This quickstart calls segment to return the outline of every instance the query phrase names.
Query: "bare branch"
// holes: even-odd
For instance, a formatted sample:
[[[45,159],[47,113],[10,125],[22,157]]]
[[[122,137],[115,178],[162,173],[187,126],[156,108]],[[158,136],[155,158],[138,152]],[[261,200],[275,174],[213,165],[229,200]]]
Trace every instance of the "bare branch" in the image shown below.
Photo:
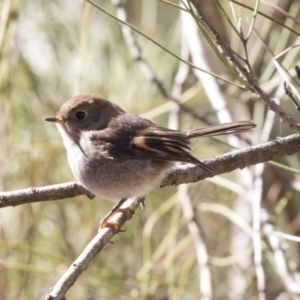
[[[277,138],[277,139],[257,146],[244,148],[244,149],[231,152],[209,160],[203,160],[204,163],[216,172],[216,174],[220,174],[230,172],[236,169],[242,169],[247,166],[265,162],[282,157],[286,155],[291,155],[300,152],[300,136],[296,134],[283,138]],[[161,186],[179,185],[179,184],[199,181],[211,176],[212,175],[190,164],[188,164],[172,170],[162,182]]]
[[[216,174],[220,174],[230,172],[236,169],[241,169],[248,166],[264,162],[300,152],[300,137],[297,133],[284,138],[279,138],[257,146],[245,148],[241,150],[237,150],[217,157],[212,159],[202,160],[210,168],[214,170]],[[0,208],[10,206],[15,206],[27,203],[31,203],[43,201],[60,200],[65,198],[69,198],[81,195],[86,195],[91,199],[93,198],[92,194],[87,191],[79,184],[75,182],[61,184],[38,188],[29,188],[27,189],[0,193]],[[212,174],[203,170],[198,167],[191,164],[172,169],[162,182],[160,186],[170,186],[199,181],[212,176]]]
[[[295,106],[298,111],[300,111],[300,106],[293,93],[292,92],[291,88],[290,87],[287,82],[284,82],[284,89],[287,96],[291,99]]]
[[[214,42],[218,47],[220,52],[232,65],[236,69],[240,76],[243,80],[248,89],[257,94],[269,108],[277,114],[283,122],[289,126],[293,131],[300,133],[300,124],[289,114],[288,114],[267,95],[260,87],[257,82],[254,78],[252,74],[247,71],[236,57],[234,53],[227,43],[223,41],[218,33],[212,25],[204,15],[199,3],[195,0],[189,0],[195,8],[198,14],[198,16],[205,25],[208,31],[212,34],[214,38]]]
[[[88,266],[94,258],[104,247],[118,231],[113,227],[106,227],[101,229],[91,242],[89,243],[80,255],[72,264],[55,285],[51,290],[50,293],[45,296],[45,300],[58,300],[65,299],[64,297],[66,293],[75,282],[84,270],[86,270]],[[130,209],[133,213],[139,205],[139,199],[129,199],[124,203],[123,203],[120,209]],[[117,212],[110,221],[117,223],[121,226],[123,226],[127,219],[125,214],[122,212]]]
[[[83,186],[76,182],[68,182],[66,183],[58,184],[44,187],[36,188],[33,187],[25,189],[6,192],[0,192],[0,208],[10,206],[15,206],[19,205],[44,201],[61,200],[63,199],[76,197],[82,195],[86,195],[89,199],[93,199],[95,196],[84,188]]]
[[[300,151],[300,136],[295,134],[287,137],[278,139],[258,146],[252,147],[226,154],[210,160],[205,161],[209,166],[215,169],[218,174],[228,172],[235,169],[277,158],[286,155],[290,155]],[[80,274],[84,271],[95,256],[113,236],[118,231],[114,228],[103,228],[98,234],[90,243],[78,258],[61,278],[52,290],[46,297],[47,300],[62,299],[66,292],[74,283]],[[192,165],[186,165],[172,170],[162,183],[163,186],[170,185],[177,185],[183,183],[194,182],[208,177],[212,175]],[[63,184],[65,197],[74,196],[74,188],[78,193],[78,185],[73,182]],[[8,206],[9,200],[8,194],[13,197],[15,206],[17,197],[13,192],[0,194],[0,202],[2,206]],[[126,215],[122,212],[118,212],[111,221],[120,225],[120,228],[126,221]],[[129,199],[120,208],[129,208],[134,212],[138,205],[138,201],[134,199]],[[16,192],[21,198],[25,195],[27,200],[30,197],[23,191],[32,192],[31,188],[26,190]],[[37,193],[47,189],[51,192],[51,186],[46,188],[36,189]],[[19,204],[25,203],[23,198]],[[56,191],[59,185],[54,185]],[[82,194],[86,193],[82,188]],[[58,193],[61,197],[63,195]],[[50,200],[48,197],[46,201]]]

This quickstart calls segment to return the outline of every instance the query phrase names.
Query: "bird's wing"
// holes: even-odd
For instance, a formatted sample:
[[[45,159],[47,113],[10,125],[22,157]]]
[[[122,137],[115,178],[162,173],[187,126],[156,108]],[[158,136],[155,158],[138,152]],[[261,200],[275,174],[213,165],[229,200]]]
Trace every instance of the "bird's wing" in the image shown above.
[[[184,132],[172,130],[161,127],[156,127],[154,128],[147,128],[136,132],[134,137],[119,135],[120,136],[106,135],[110,138],[107,144],[107,150],[110,156],[116,159],[124,160],[125,159],[148,159],[164,161],[178,161],[192,163],[209,172],[215,173],[203,163],[196,159],[189,153],[190,149],[189,145],[190,145],[188,134]]]
[[[157,126],[149,120],[139,118],[138,123],[139,128],[133,132],[129,121],[126,123],[124,122],[120,123],[116,122],[111,127],[99,132],[95,133],[96,144],[101,146],[101,150],[107,151],[108,157],[111,159],[125,160],[126,159],[150,159],[164,161],[178,161],[192,163],[209,172],[215,173],[203,163],[195,158],[190,153],[190,138],[241,132],[248,130],[256,126],[253,122],[247,121],[215,125],[186,132],[177,131]],[[131,118],[131,123],[135,120]],[[128,126],[129,130],[124,124]],[[137,128],[137,126],[132,127]]]

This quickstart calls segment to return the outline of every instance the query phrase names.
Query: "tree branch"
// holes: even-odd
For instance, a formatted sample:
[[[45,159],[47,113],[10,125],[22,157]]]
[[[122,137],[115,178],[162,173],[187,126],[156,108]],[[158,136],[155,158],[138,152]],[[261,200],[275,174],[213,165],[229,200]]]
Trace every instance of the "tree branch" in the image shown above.
[[[236,169],[241,169],[248,166],[264,162],[300,152],[300,137],[297,133],[286,137],[277,139],[254,147],[249,147],[224,154],[212,159],[202,160],[210,168],[214,170],[216,174],[228,173]],[[30,188],[26,189],[0,193],[0,208],[10,206],[15,206],[23,204],[45,201],[58,200],[75,197],[81,195],[86,195],[91,199],[95,196],[82,187],[79,183],[71,182],[39,188]],[[212,174],[203,170],[198,167],[190,164],[185,165],[172,169],[161,183],[161,187],[167,186],[178,185],[184,183],[196,182],[212,176]]]
[[[86,195],[89,199],[93,199],[95,196],[84,188],[83,186],[76,182],[68,182],[66,183],[58,184],[44,187],[36,188],[33,187],[25,189],[6,192],[0,192],[0,208],[10,206],[16,206],[18,205],[32,203],[45,201],[60,200],[68,198],[76,197],[82,195]]]
[[[217,157],[213,159],[203,161],[218,174],[229,172],[236,169],[282,157],[300,152],[300,137],[297,133],[284,138],[279,138],[275,140],[256,146],[234,151]],[[22,190],[0,193],[0,207],[14,206],[33,202],[57,200],[82,195],[86,195],[90,198],[95,197],[76,182],[70,182],[39,188],[31,188]],[[95,256],[110,240],[118,231],[112,227],[101,229],[95,237],[57,283],[51,291],[45,298],[46,300],[62,299],[67,291],[74,283],[80,274],[84,271]],[[191,164],[172,169],[160,186],[166,186],[199,181],[213,175]],[[116,223],[121,228],[128,218],[124,212],[119,212],[112,217],[111,222]],[[135,199],[129,199],[120,207],[128,209],[134,212],[139,204]]]
[[[204,163],[218,174],[227,173],[237,169],[242,169],[245,167],[265,162],[285,156],[294,154],[300,152],[300,135],[296,134],[283,138],[279,138],[260,145],[246,148],[221,155],[213,159],[203,160]],[[172,170],[162,182],[161,186],[180,185],[178,184],[196,182],[212,176],[211,174],[191,164],[188,164]]]
[[[65,294],[75,282],[80,275],[86,270],[88,266],[94,258],[104,247],[118,231],[115,227],[106,227],[101,229],[98,233],[93,239],[86,247],[80,255],[72,264],[69,268],[58,281],[52,289],[51,287],[50,293],[45,296],[45,300],[60,300],[65,299]],[[141,199],[129,199],[121,205],[120,209],[129,209],[134,212],[137,208]],[[122,212],[118,212],[109,220],[120,225],[121,228],[127,220],[126,214]]]
[[[189,0],[195,8],[200,19],[206,27],[208,31],[213,35],[214,41],[220,52],[229,62],[236,70],[239,74],[240,78],[242,78],[244,82],[248,89],[257,94],[269,108],[276,113],[284,123],[288,125],[293,131],[300,133],[300,124],[291,115],[287,113],[266,94],[261,88],[255,79],[254,80],[253,74],[247,71],[236,57],[236,56],[232,49],[223,41],[218,33],[212,25],[204,15],[200,5],[196,0]]]
[[[300,151],[300,136],[296,134],[265,143],[261,145],[231,152],[220,156],[216,158],[205,161],[210,168],[212,168],[219,174],[231,171],[238,168],[243,168],[250,165],[264,162],[288,155],[294,154]],[[70,267],[53,288],[50,293],[46,295],[45,300],[56,300],[63,299],[65,294],[84,270],[88,267],[89,264],[96,255],[110,240],[118,231],[112,227],[101,229],[99,232]],[[20,196],[19,204],[23,204],[30,198],[25,192],[35,195],[43,196],[46,198],[39,201],[48,201],[51,200],[44,191],[49,191],[53,196],[56,192],[60,199],[63,197],[73,197],[77,195],[87,193],[83,188],[80,192],[80,185],[73,182],[38,189],[34,189],[34,194],[31,189],[16,192],[0,193],[0,203],[2,207],[11,205],[9,197],[12,197],[14,205],[18,205],[16,199]],[[193,182],[209,177],[212,175],[195,166],[189,164],[187,165],[173,169],[163,181],[162,186]],[[119,212],[109,221],[119,224],[119,228],[123,226],[127,219],[126,213]],[[134,212],[138,206],[139,202],[137,199],[128,199],[121,207],[121,209],[128,209]],[[59,186],[63,187],[59,194]],[[34,202],[38,201],[35,197]]]

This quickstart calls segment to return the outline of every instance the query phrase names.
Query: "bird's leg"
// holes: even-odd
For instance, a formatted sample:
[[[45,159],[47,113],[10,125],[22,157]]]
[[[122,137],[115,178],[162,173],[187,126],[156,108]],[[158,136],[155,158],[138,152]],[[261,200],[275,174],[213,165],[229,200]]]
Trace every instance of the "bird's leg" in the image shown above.
[[[121,212],[125,214],[127,218],[127,220],[131,219],[133,213],[134,213],[131,208],[121,208],[122,204],[128,199],[123,199],[119,201],[113,208],[105,217],[100,223],[99,230],[103,228],[108,227],[113,228],[117,230],[117,232],[121,231],[120,226],[118,223],[114,222],[110,222],[109,219],[113,217],[116,213]]]
[[[121,212],[125,214],[127,218],[127,220],[131,219],[131,218],[134,213],[134,211],[130,208],[121,208],[121,207],[127,199],[123,199],[119,201],[113,208],[105,217],[100,223],[99,230],[100,230],[103,228],[108,227],[116,229],[118,233],[119,232],[122,231],[119,224],[115,222],[110,222],[109,219],[113,217],[116,213]],[[139,203],[142,210],[146,207],[145,206],[144,202],[145,198],[146,197],[142,196],[137,199],[137,200]]]

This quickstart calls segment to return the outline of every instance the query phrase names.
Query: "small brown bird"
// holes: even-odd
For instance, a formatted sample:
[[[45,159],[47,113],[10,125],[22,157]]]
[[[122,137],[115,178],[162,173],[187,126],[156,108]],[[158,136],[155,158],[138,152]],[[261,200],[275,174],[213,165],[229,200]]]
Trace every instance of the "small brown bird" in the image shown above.
[[[190,153],[190,139],[200,137],[240,132],[248,130],[256,126],[252,121],[244,121],[210,126],[185,132],[173,130],[159,126],[145,118],[126,113],[117,105],[97,95],[80,95],[72,98],[65,103],[55,117],[45,119],[46,121],[55,122],[62,137],[67,152],[69,164],[76,180],[91,192],[99,196],[116,202],[133,197],[143,197],[156,186],[160,184],[167,171],[171,168],[174,162],[178,161],[192,163],[213,174],[215,173],[203,163],[195,158]]]

